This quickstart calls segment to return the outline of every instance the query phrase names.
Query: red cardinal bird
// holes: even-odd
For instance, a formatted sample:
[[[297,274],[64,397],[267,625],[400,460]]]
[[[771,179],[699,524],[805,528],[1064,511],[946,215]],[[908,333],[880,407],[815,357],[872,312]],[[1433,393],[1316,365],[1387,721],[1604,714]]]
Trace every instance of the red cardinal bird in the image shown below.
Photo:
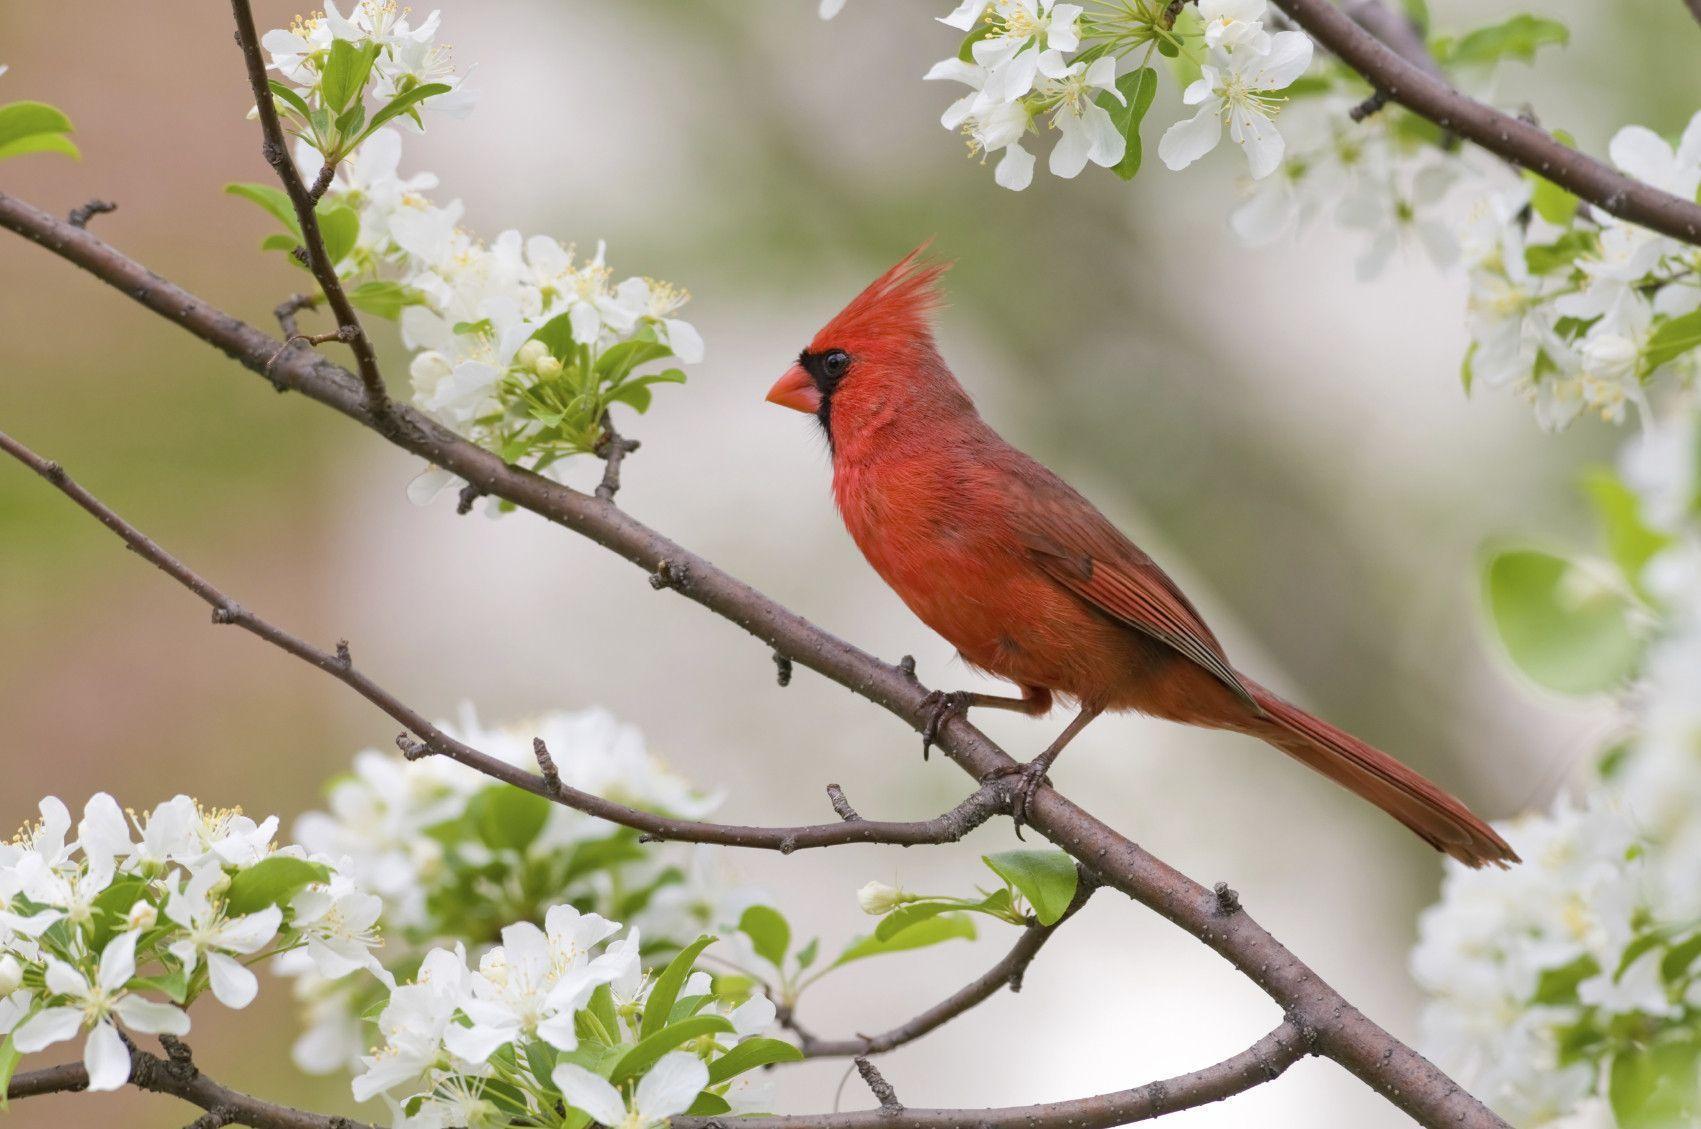
[[[1021,698],[962,692],[936,697],[923,748],[946,717],[970,707],[993,707],[1041,716],[1058,696],[1078,703],[1079,713],[1050,747],[1022,769],[1013,811],[1020,829],[1030,798],[1065,745],[1101,712],[1129,710],[1194,725],[1249,734],[1267,742],[1383,809],[1437,849],[1471,867],[1519,861],[1507,842],[1457,800],[1405,765],[1278,697],[1240,673],[1180,588],[1086,499],[1042,465],[1005,442],[980,416],[934,345],[930,317],[940,301],[939,279],[948,264],[922,260],[919,248],[872,283],[823,328],[769,392],[768,401],[817,416],[832,450],[834,495],[848,530],[872,566],[923,621],[955,646],[966,664],[1019,685]]]

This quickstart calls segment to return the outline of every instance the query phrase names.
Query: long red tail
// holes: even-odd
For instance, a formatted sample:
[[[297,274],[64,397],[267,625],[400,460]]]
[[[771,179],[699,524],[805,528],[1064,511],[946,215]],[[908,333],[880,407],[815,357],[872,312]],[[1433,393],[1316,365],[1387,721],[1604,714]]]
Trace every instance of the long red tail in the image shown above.
[[[1267,716],[1252,728],[1256,735],[1389,813],[1435,848],[1474,869],[1491,863],[1503,868],[1521,860],[1503,838],[1454,797],[1397,760],[1256,686],[1253,695]]]

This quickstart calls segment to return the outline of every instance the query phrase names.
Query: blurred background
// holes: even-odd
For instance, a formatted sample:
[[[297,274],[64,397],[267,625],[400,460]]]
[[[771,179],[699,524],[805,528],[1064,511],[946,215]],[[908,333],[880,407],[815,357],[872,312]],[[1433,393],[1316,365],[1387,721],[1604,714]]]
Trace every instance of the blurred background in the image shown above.
[[[402,171],[434,170],[483,235],[511,226],[589,245],[606,237],[614,270],[686,284],[709,359],[626,430],[645,445],[627,465],[621,505],[816,621],[948,688],[974,681],[862,563],[830,504],[825,449],[809,421],[762,404],[763,392],[817,327],[866,281],[926,236],[956,262],[940,333],[945,353],[995,425],[1077,484],[1180,579],[1246,670],[1425,771],[1494,818],[1546,801],[1596,743],[1605,719],[1537,696],[1507,673],[1480,630],[1476,554],[1497,535],[1581,544],[1588,524],[1571,484],[1616,438],[1594,423],[1550,439],[1508,397],[1460,393],[1463,280],[1409,258],[1370,286],[1353,280],[1354,242],[1324,224],[1297,246],[1243,251],[1224,227],[1243,165],[1228,151],[1179,176],[1150,159],[1164,107],[1147,124],[1148,170],[1131,186],[1102,173],[1007,194],[935,122],[951,93],[918,77],[957,42],[916,0],[855,0],[828,25],[809,2],[446,0],[446,35],[482,100],[471,118],[410,142]],[[766,648],[593,546],[522,513],[494,522],[406,502],[418,462],[300,398],[282,396],[113,292],[10,235],[0,242],[0,426],[48,456],[252,608],[318,641],[348,637],[361,664],[431,714],[474,702],[486,722],[601,703],[639,726],[676,769],[729,792],[725,816],[748,822],[810,822],[829,815],[822,785],[837,780],[864,814],[931,816],[965,794],[966,780],[887,715],[806,671],[779,690]],[[387,747],[396,727],[334,682],[245,635],[210,628],[205,609],[18,466],[0,472],[0,826],[20,825],[49,792],[77,808],[99,788],[140,809],[178,792],[293,820],[361,747]],[[36,157],[0,165],[0,188],[60,213],[95,195],[121,204],[94,228],[164,275],[259,325],[303,277],[255,245],[270,221],[220,187],[267,179],[228,17],[218,6],[104,5],[74,26],[56,5],[0,4],[0,101],[38,97],[70,113],[85,160]],[[1091,726],[1054,778],[1108,821],[1202,882],[1229,880],[1258,918],[1372,1017],[1411,1040],[1418,1001],[1404,968],[1416,912],[1436,894],[1439,860],[1393,822],[1249,740],[1119,716]],[[1043,953],[1018,996],[1005,995],[885,1062],[909,1105],[1000,1105],[1079,1096],[1187,1071],[1241,1049],[1280,1019],[1274,1005],[1205,948],[1140,907],[1102,896]],[[1701,32],[1675,0],[1544,5],[1574,29],[1571,49],[1505,75],[1501,92],[1596,152],[1624,121],[1676,132],[1701,100]],[[1002,821],[954,847],[922,851],[858,848],[732,861],[829,945],[866,928],[852,892],[870,878],[949,893],[977,880],[978,854],[1012,845]],[[881,1029],[929,1003],[999,956],[1014,934],[987,927],[980,940],[837,974],[806,998],[804,1019],[822,1035]],[[344,1079],[304,1080],[287,1060],[296,1025],[285,986],[273,981],[250,1013],[205,1009],[189,1042],[221,1081],[293,1104],[352,1112]],[[1179,1126],[1395,1126],[1405,1119],[1328,1062],[1304,1061],[1276,1085],[1165,1122]],[[124,1094],[21,1102],[10,1124],[179,1126],[189,1114],[169,1099]],[[844,1066],[820,1062],[782,1075],[781,1110],[830,1109]],[[988,715],[978,721],[1019,756],[1039,751],[1063,723]],[[1434,5],[1440,29],[1472,26],[1510,13],[1453,0]],[[297,7],[260,3],[261,26],[285,26]],[[378,326],[395,377],[406,369],[391,328]]]

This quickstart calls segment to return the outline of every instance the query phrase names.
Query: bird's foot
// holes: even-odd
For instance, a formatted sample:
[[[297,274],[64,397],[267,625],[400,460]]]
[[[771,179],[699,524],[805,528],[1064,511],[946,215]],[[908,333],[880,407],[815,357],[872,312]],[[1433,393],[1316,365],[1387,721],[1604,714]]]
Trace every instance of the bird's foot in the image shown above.
[[[928,758],[931,747],[935,744],[942,728],[952,717],[966,714],[974,695],[965,691],[946,692],[935,689],[922,700],[921,710],[928,715],[921,732],[922,742],[922,754],[925,762]]]
[[[1026,841],[1021,829],[1028,824],[1027,814],[1032,798],[1042,784],[1047,783],[1047,774],[1050,766],[1047,758],[1039,757],[1025,764],[1010,766],[996,770],[981,778],[983,784],[1013,777],[1018,778],[1010,789],[1011,815],[1017,838]]]

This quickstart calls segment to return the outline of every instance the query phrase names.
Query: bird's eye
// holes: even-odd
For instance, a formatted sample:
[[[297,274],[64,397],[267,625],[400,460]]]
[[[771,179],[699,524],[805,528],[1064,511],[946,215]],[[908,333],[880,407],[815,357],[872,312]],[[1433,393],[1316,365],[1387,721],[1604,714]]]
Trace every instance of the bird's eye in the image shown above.
[[[835,380],[843,376],[850,364],[851,360],[850,356],[843,350],[832,350],[824,356],[821,363],[823,372],[830,379]]]

